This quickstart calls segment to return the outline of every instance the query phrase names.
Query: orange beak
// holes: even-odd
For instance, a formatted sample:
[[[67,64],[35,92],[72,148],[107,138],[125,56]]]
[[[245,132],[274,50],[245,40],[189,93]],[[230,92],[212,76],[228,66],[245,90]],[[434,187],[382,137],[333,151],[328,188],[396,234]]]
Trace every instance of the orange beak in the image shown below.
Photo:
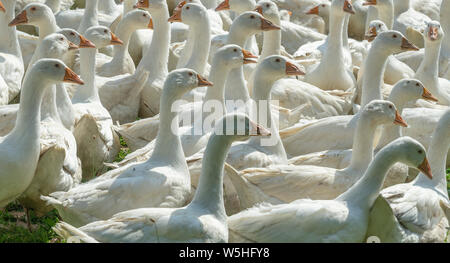
[[[152,29],[154,29],[153,21],[151,17],[147,26],[147,28]]]
[[[396,112],[396,116],[394,122],[394,124],[399,125],[403,127],[408,127],[407,123],[404,120],[401,116],[397,110]]]
[[[111,32],[111,40],[110,44],[113,45],[122,45],[123,43],[123,41],[119,39],[116,35]]]
[[[0,0],[0,11],[5,12],[6,12],[6,10],[2,2]]]
[[[432,172],[431,173],[431,168],[428,161],[426,157],[425,158],[422,163],[418,168],[418,169],[430,179],[433,179]]]
[[[175,9],[172,16],[168,19],[168,22],[182,22],[181,14],[182,9]]]
[[[343,11],[351,14],[355,14],[355,12],[353,6],[349,0],[346,0],[344,3]]]
[[[317,6],[309,10],[306,14],[311,15],[319,15],[319,6]]]
[[[402,50],[408,50],[417,51],[420,49],[414,45],[415,44],[410,43],[407,39],[403,37],[402,40],[402,44],[401,46]]]
[[[364,6],[373,5],[377,5],[377,0],[366,0],[362,5]]]
[[[77,45],[71,42],[69,42],[69,50],[74,50],[79,48]]]
[[[376,27],[370,27],[368,32],[365,36],[365,39],[369,41],[370,42],[372,42],[377,36],[377,32]]]
[[[430,40],[434,41],[438,39],[438,28],[434,27],[431,27],[431,30],[429,32],[429,36]]]
[[[291,76],[305,75],[305,72],[300,69],[299,67],[294,64],[290,62],[286,62],[286,75]]]
[[[149,6],[149,0],[139,0],[134,6],[134,8],[148,8]]]
[[[271,136],[271,132],[265,128],[258,124],[252,121],[250,121],[251,128],[250,135],[251,136]]]
[[[222,2],[216,7],[215,11],[229,10],[230,8],[229,0],[226,0]]]
[[[262,16],[263,14],[263,8],[261,6],[257,6],[254,11],[260,13]]]
[[[265,18],[261,18],[261,29],[264,31],[278,30],[282,29],[278,26],[273,24],[273,23],[266,19]]]
[[[438,99],[432,95],[430,91],[424,87],[423,89],[422,98],[426,100],[437,102],[438,102]]]
[[[66,67],[65,70],[65,75],[63,80],[64,82],[73,83],[81,85],[85,84],[84,83],[77,74],[72,71],[71,69]]]
[[[250,52],[246,50],[242,49],[242,51],[244,58],[244,64],[258,63],[257,62],[257,61],[252,58],[258,58],[258,57],[254,55]]]
[[[83,36],[81,35],[78,37],[80,37],[80,41],[79,48],[96,48],[96,46],[90,41]]]
[[[198,87],[211,86],[213,86],[213,83],[209,81],[205,78],[201,76],[198,74],[197,73],[198,83]]]
[[[28,23],[28,19],[27,17],[26,10],[24,10],[14,18],[8,25],[9,26],[15,26]]]

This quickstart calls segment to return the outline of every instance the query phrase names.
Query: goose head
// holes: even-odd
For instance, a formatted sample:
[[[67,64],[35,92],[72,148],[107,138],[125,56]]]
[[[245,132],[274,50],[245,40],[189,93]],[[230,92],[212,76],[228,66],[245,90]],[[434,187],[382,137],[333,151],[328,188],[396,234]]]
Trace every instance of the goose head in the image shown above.
[[[76,31],[76,30],[68,28],[64,28],[60,30],[59,29],[58,33],[62,34],[71,42],[75,44],[80,48],[95,48],[95,45],[90,41]]]
[[[258,62],[254,59],[258,58],[250,52],[243,49],[240,46],[232,44],[233,45],[227,45],[221,48],[216,52],[214,56],[214,60],[220,61],[220,64],[228,67],[231,69],[237,68],[245,64],[256,63]]]
[[[146,28],[151,29],[153,29],[153,21],[150,14],[147,11],[139,9],[135,9],[137,10],[132,10],[125,15],[121,22],[121,23],[125,23],[126,27],[127,28],[131,30],[146,29]]]
[[[298,66],[289,60],[285,57],[277,55],[273,55],[266,58],[260,62],[256,70],[259,72],[258,76],[267,80],[274,81],[278,80],[287,76],[305,75],[305,72]]]
[[[433,96],[429,90],[425,88],[422,82],[418,80],[414,79],[403,79],[395,84],[391,92],[390,97],[401,97],[403,101],[407,102],[412,101],[419,99],[423,99],[425,100],[437,102],[439,100]]]
[[[281,9],[283,10],[279,10],[280,18],[281,21],[290,21],[291,17],[293,14],[293,12],[291,11],[287,11],[289,10]]]
[[[34,25],[40,27],[43,23],[47,22],[49,18],[54,16],[52,10],[47,5],[39,3],[30,3],[24,7],[20,13],[7,25],[11,26],[22,25],[28,24],[26,25]]]
[[[399,125],[403,127],[408,127],[407,123],[404,120],[399,113],[396,107],[393,102],[382,100],[375,100],[372,101],[364,107],[361,113],[361,118],[367,119],[371,119],[376,125],[380,125],[394,123],[395,125]]]
[[[219,4],[215,10],[218,11],[226,10],[230,10],[239,13],[241,13],[252,10],[254,9],[256,5],[256,1],[254,0],[225,0]]]
[[[343,16],[347,14],[355,14],[355,13],[351,0],[334,0],[331,2],[330,11],[331,12],[337,15]]]
[[[234,20],[231,27],[240,27],[244,30],[246,34],[250,35],[259,33],[263,31],[280,30],[280,27],[274,24],[260,14],[256,12],[252,11],[248,11],[243,13]]]
[[[274,23],[276,23],[280,21],[280,15],[279,10],[277,6],[274,2],[266,0],[262,0],[264,1],[259,1],[257,5],[256,6],[255,11],[259,13],[269,20]]]
[[[399,161],[409,166],[417,169],[429,178],[432,179],[432,174],[430,166],[426,156],[426,152],[424,147],[417,141],[409,137],[405,136],[398,139],[390,143],[386,148],[387,148],[394,152],[397,157],[398,155]]]
[[[306,14],[311,15],[317,15],[321,17],[329,17],[331,6],[331,2],[326,2],[321,4],[320,4],[310,9],[306,12]]]
[[[174,70],[167,76],[164,87],[164,92],[168,92],[175,97],[180,98],[186,93],[198,87],[204,87],[213,86],[213,84],[199,74],[193,70],[185,68]]]
[[[32,66],[32,70],[33,74],[39,74],[40,78],[56,83],[63,82],[73,83],[83,85],[84,83],[80,78],[80,77],[64,64],[61,60],[57,59],[49,58],[44,58],[39,60]]]
[[[54,33],[45,37],[42,41],[40,50],[43,52],[41,57],[50,58],[57,58],[61,59],[65,54],[71,50],[75,50],[79,47],[73,43],[66,38],[63,34],[58,33]]]
[[[252,136],[270,136],[271,132],[265,128],[250,119],[247,115],[239,113],[231,113],[224,116],[221,120],[217,121],[214,131],[215,135],[225,136],[229,137],[233,141],[244,141],[248,139]]]
[[[376,38],[379,33],[387,31],[388,29],[385,23],[380,20],[374,20],[370,22],[368,29],[365,35],[365,39],[371,42]]]
[[[439,22],[437,21],[432,21],[428,22],[425,29],[423,33],[425,41],[429,42],[430,43],[440,43],[442,40],[444,36],[444,33],[442,28]]]
[[[401,33],[398,31],[393,30],[389,30],[384,32],[379,33],[373,42],[373,45],[379,45],[381,44],[383,49],[387,51],[392,53],[396,53],[404,51],[416,51],[420,49],[414,45],[415,44],[410,43],[408,39]]]
[[[110,29],[104,26],[93,26],[89,28],[88,28],[85,33],[85,37],[91,41],[95,44],[96,48],[101,48],[105,47],[109,45],[120,45],[124,43],[117,37],[117,36],[112,33]]]
[[[200,23],[205,20],[199,19],[199,17],[208,17],[207,10],[203,5],[195,3],[187,3],[186,1],[182,1],[175,9],[172,16],[169,18],[169,22],[180,22],[184,23],[188,25],[194,25]]]
[[[146,9],[154,11],[157,11],[167,8],[167,4],[166,0],[138,0],[136,4],[135,3],[134,8],[139,8]]]

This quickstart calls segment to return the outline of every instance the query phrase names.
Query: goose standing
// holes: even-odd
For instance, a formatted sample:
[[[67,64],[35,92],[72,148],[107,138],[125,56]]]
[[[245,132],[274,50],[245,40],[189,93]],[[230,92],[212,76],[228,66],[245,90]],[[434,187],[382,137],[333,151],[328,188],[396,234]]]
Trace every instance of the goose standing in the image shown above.
[[[415,77],[423,82],[438,99],[440,104],[450,106],[450,80],[442,78],[439,78],[439,56],[441,49],[441,44],[443,39],[444,33],[438,21],[432,21],[427,24],[427,28],[424,32],[425,46],[425,53],[424,58],[416,73]]]
[[[31,68],[29,74],[25,79],[21,94],[20,106],[15,127],[9,134],[1,138],[0,147],[1,156],[0,161],[2,169],[0,176],[1,185],[6,185],[9,187],[2,187],[0,194],[0,207],[3,207],[17,198],[27,189],[33,178],[39,157],[40,145],[40,117],[41,104],[45,90],[55,83],[65,81],[79,84],[83,84],[80,78],[71,70],[64,65],[61,61],[53,59],[42,59]]]
[[[3,0],[2,4],[3,8],[0,12],[0,33],[3,39],[0,44],[0,55],[1,59],[0,68],[0,105],[6,105],[16,97],[19,93],[24,72],[24,66],[22,60],[22,55],[17,36],[16,27],[8,27],[8,23],[13,20],[16,0]]]
[[[82,62],[81,75],[86,82],[84,87],[77,89],[72,99],[73,107],[75,110],[75,124],[73,132],[77,142],[77,151],[82,163],[83,173],[83,178],[90,178],[101,172],[104,166],[103,163],[114,160],[119,150],[119,138],[112,128],[113,124],[110,114],[102,105],[100,100],[96,83],[95,68],[95,64],[97,48],[112,44],[113,45],[121,44],[121,42],[108,28],[101,26],[94,26],[85,31],[85,37],[95,44],[96,48],[86,48],[80,50],[80,61]]]
[[[209,86],[213,85],[192,70],[180,69],[170,73],[164,85],[163,93],[161,97],[161,117],[155,149],[151,158],[145,162],[136,163],[108,172],[97,178],[72,189],[67,192],[57,192],[43,198],[57,208],[64,220],[76,226],[81,226],[97,220],[105,220],[111,218],[114,214],[131,209],[147,207],[179,207],[185,204],[190,194],[191,185],[189,173],[178,133],[178,127],[171,124],[178,123],[177,112],[172,111],[172,104],[178,100],[188,91],[200,86]]]
[[[225,212],[223,193],[223,168],[227,152],[233,141],[247,139],[251,136],[262,136],[270,134],[267,130],[251,121],[245,116],[235,114],[226,116],[219,121],[215,133],[209,140],[202,167],[202,173],[199,185],[194,198],[187,206],[180,208],[144,208],[126,211],[115,215],[108,220],[94,222],[78,229],[66,223],[62,222],[55,227],[55,231],[64,238],[84,242],[144,242],[149,243],[164,242],[205,242],[209,243],[228,242],[227,216]]]
[[[305,77],[305,81],[318,87],[324,90],[347,90],[355,87],[356,81],[352,73],[344,64],[345,53],[342,35],[345,19],[346,21],[346,13],[354,14],[353,6],[351,4],[348,0],[333,0],[331,5],[330,24],[330,29],[327,43],[327,48],[321,59],[321,62],[307,73]],[[332,74],[334,78],[329,78]]]
[[[386,200],[380,200],[373,209],[372,213],[371,224],[369,228],[368,235],[375,235],[380,238],[382,242],[444,242],[447,235],[447,231],[449,224],[447,216],[450,210],[450,205],[447,186],[446,173],[446,158],[450,143],[448,131],[450,127],[450,112],[448,109],[440,120],[433,134],[432,142],[428,151],[431,169],[433,176],[432,180],[427,179],[427,174],[422,173],[411,183],[392,186],[381,191],[381,196]],[[387,203],[389,209],[384,210],[382,205]]]
[[[369,221],[369,213],[380,191],[389,168],[397,162],[402,162],[410,166],[419,169],[431,178],[431,173],[423,146],[415,140],[406,137],[397,140],[385,147],[374,159],[362,178],[348,190],[333,200],[318,200],[300,199],[287,204],[275,205],[263,204],[249,209],[228,218],[229,236],[229,242],[364,242]]]

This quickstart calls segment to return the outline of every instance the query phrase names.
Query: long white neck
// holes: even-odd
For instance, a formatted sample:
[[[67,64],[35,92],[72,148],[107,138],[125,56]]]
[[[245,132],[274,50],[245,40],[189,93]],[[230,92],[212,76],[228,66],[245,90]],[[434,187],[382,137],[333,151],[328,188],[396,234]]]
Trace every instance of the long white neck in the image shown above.
[[[350,14],[346,14],[343,26],[342,35],[343,47],[347,49],[349,49],[348,42],[348,32],[349,28]]]
[[[41,120],[48,119],[50,119],[55,122],[60,123],[61,123],[61,120],[58,113],[56,99],[56,83],[48,88],[47,88],[44,94],[44,95],[41,108]]]
[[[280,55],[281,41],[281,30],[275,30],[271,31],[267,31],[262,34],[264,34],[263,45],[260,57],[259,58],[259,62],[263,61],[266,57],[273,55]],[[270,20],[270,21],[276,25],[281,26],[281,21],[279,17],[279,16],[275,18]]]
[[[250,101],[250,96],[246,84],[243,69],[243,67],[238,67],[240,68],[233,69],[230,73],[226,83],[225,98],[228,100],[241,100],[244,102]],[[235,44],[243,48],[247,39],[251,36],[246,30],[243,30],[242,26],[238,23],[233,23],[230,29],[227,39],[227,44]]]
[[[173,103],[181,97],[170,94],[168,87],[167,89],[168,82],[166,81],[160,101],[160,120],[158,133],[156,138],[155,149],[152,156],[147,162],[152,162],[156,160],[161,160],[165,162],[169,161],[176,167],[185,167],[187,171],[187,166],[178,130],[178,125],[171,125],[174,124],[179,124],[178,120],[177,109],[172,108]]]
[[[367,15],[365,25],[365,32],[367,32],[369,28],[371,20],[372,21],[378,19],[379,15],[377,14],[379,13],[377,8],[373,6],[369,6],[367,11]]]
[[[264,73],[260,66],[256,70],[255,74],[252,97],[255,102],[258,115],[258,122],[268,126],[271,132],[271,140],[276,142],[266,146],[264,144],[264,149],[271,154],[275,155],[279,158],[281,162],[287,163],[287,157],[285,149],[281,140],[279,136],[279,132],[277,126],[273,121],[270,103],[271,97],[270,93],[273,85],[276,80],[272,78],[264,76]],[[249,144],[261,146],[262,145],[262,140],[268,140],[268,138],[264,138],[257,136],[250,139]],[[260,118],[264,118],[266,120],[261,120]]]
[[[66,129],[71,130],[69,131],[73,130],[74,125],[75,121],[75,111],[72,104],[71,100],[64,85],[65,84],[59,83],[61,84],[57,84],[56,92],[57,110],[62,123]],[[78,87],[81,88],[83,87]]]
[[[229,149],[231,147],[232,141],[229,136],[213,134],[210,138],[206,148],[202,164],[202,171],[197,189],[193,200],[189,206],[199,206],[209,210],[213,214],[225,222],[227,217],[224,206],[223,189],[223,172],[225,160]]]
[[[78,32],[83,35],[87,29],[93,26],[98,26],[98,0],[86,0],[86,5],[82,19],[78,28]]]
[[[39,141],[40,133],[41,105],[45,90],[52,84],[44,79],[36,73],[31,73],[25,78],[23,86],[21,90],[19,110],[18,110],[15,127],[8,136],[11,137],[26,141],[30,140],[35,141]]]
[[[376,149],[380,149],[388,144],[393,141],[401,137],[402,137],[402,130],[401,126],[392,123],[388,124],[385,124],[383,127],[382,135],[379,142]],[[391,101],[396,107],[400,115],[402,115],[403,109],[406,103],[410,102],[409,101],[401,92],[394,92],[395,86],[389,97],[389,101]]]
[[[116,12],[118,7],[115,2],[114,0],[100,0],[98,4],[98,10],[99,10],[106,14],[110,15]],[[88,1],[90,0],[86,0]]]
[[[211,38],[210,23],[209,18],[207,12],[204,12],[200,18],[197,24],[190,27],[194,34],[195,43],[192,50],[190,59],[188,60],[186,64],[183,68],[188,68],[192,69],[201,74],[204,74],[208,58],[210,48]]]
[[[343,29],[345,20],[345,16],[340,14],[336,14],[335,12],[330,12],[330,23],[329,34],[327,40],[327,47],[322,57],[319,67],[333,65],[333,67],[344,67],[344,61],[343,38]]]
[[[388,2],[388,4],[380,6],[379,9],[380,9],[378,13],[379,15],[379,19],[386,24],[387,28],[390,30],[392,29],[394,21],[394,7],[393,3],[389,4]]]
[[[6,11],[4,12],[0,12],[0,35],[2,36],[2,40],[0,42],[0,51],[9,53],[14,55],[22,59],[22,55],[17,36],[16,27],[9,27],[8,24],[14,18],[15,14],[14,13],[16,0],[7,0],[3,1]]]
[[[399,157],[398,150],[394,149],[396,145],[389,145],[381,150],[375,157],[369,166],[362,178],[344,193],[337,197],[336,200],[345,201],[364,210],[369,210],[373,205],[381,190],[388,171],[395,163],[399,161]]]
[[[195,30],[190,28],[184,48],[181,51],[179,60],[178,60],[176,68],[179,69],[184,67],[187,63],[189,59],[192,55],[195,45],[196,39],[196,34]]]
[[[428,79],[433,78],[437,84],[439,73],[439,58],[441,47],[442,40],[432,41],[425,40],[425,52],[424,57],[421,64],[416,72],[416,76],[420,79],[423,77]],[[432,93],[440,93],[433,89],[435,87],[428,87]]]
[[[362,87],[362,94],[361,107],[363,107],[373,100],[379,100],[383,99],[381,92],[382,86],[384,82],[383,79],[385,68],[386,68],[387,60],[391,52],[385,49],[382,44],[375,40],[372,45],[366,58],[364,64],[364,71]]]
[[[410,0],[394,0],[394,13],[396,18],[401,14],[409,10],[410,8]]]
[[[169,15],[168,11],[167,6],[161,10],[155,11],[153,10],[149,10],[151,14],[154,24],[154,30],[151,43],[147,53],[143,57],[137,68],[137,72],[141,72],[141,68],[142,69],[149,72],[149,76],[148,81],[152,81],[157,78],[164,78],[168,73],[168,68],[167,66],[169,57],[170,35],[170,25],[168,21]]]
[[[130,39],[133,33],[134,33],[136,29],[137,28],[123,20],[122,19],[119,23],[115,33],[117,34],[117,37],[123,41],[123,45],[114,45],[113,50],[113,57],[111,61],[112,64],[121,65],[125,64],[125,60],[129,55],[128,50]]]
[[[357,126],[353,140],[352,154],[351,163],[345,170],[350,172],[362,174],[366,171],[369,165],[373,158],[373,148],[375,133],[377,128],[377,124],[368,116],[363,113],[359,113],[355,118],[358,118]]]
[[[447,155],[450,145],[450,136],[448,136],[448,121],[442,121],[442,118],[448,117],[448,110],[446,115],[444,114],[437,126],[433,134],[431,143],[428,150],[428,156],[430,164],[432,171],[433,179],[430,179],[421,173],[417,177],[414,182],[414,184],[424,186],[430,186],[435,188],[438,190],[448,198],[447,184],[446,175],[446,165]]]
[[[213,86],[208,88],[204,98],[204,102],[211,100],[220,101],[225,108],[225,87],[226,81],[231,69],[225,65],[219,57],[215,56],[212,63],[210,73],[208,78],[213,84]]]
[[[85,83],[83,86],[78,87],[72,99],[72,103],[78,103],[100,101],[99,95],[98,94],[98,90],[95,84],[95,67],[97,48],[81,48],[80,51],[80,74]]]
[[[449,17],[450,11],[450,0],[443,0],[441,5],[440,16],[440,23],[445,34],[443,39],[442,46],[441,57],[445,58],[450,59],[450,15]]]

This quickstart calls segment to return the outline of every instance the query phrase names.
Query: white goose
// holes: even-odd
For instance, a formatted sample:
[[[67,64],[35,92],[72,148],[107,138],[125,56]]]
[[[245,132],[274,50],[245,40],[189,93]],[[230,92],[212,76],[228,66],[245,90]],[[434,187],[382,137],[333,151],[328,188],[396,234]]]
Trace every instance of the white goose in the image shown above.
[[[424,32],[425,46],[425,53],[424,58],[416,73],[415,77],[423,82],[438,99],[440,104],[450,106],[450,80],[438,77],[439,75],[439,56],[441,48],[441,44],[443,39],[444,33],[438,21],[432,21],[427,24],[427,28]]]
[[[305,77],[305,81],[324,90],[342,90],[346,91],[355,87],[356,81],[353,74],[345,63],[345,51],[342,34],[347,14],[345,13],[354,14],[353,6],[351,4],[348,0],[333,0],[331,5],[330,22],[330,30],[327,41],[326,49],[321,59],[321,62],[307,72]]]
[[[110,219],[116,213],[131,209],[149,207],[179,207],[185,204],[190,194],[190,177],[178,133],[178,127],[172,125],[173,122],[178,123],[176,112],[172,111],[172,104],[178,100],[188,91],[200,86],[209,86],[213,85],[192,70],[182,69],[171,72],[165,82],[163,93],[161,97],[161,117],[155,149],[151,158],[145,162],[136,163],[108,172],[97,178],[72,189],[67,192],[57,192],[43,198],[56,207],[64,220],[76,226],[81,226],[94,221]]]
[[[97,48],[111,44],[121,44],[120,40],[107,28],[102,26],[95,26],[88,29],[85,33],[86,38],[93,42],[96,46],[96,48],[86,48],[80,50],[80,59],[82,63],[81,76],[87,83],[82,87],[77,89],[72,99],[73,107],[75,111],[75,124],[73,132],[77,142],[77,147],[78,155],[81,160],[83,169],[83,178],[90,178],[101,172],[104,166],[103,163],[114,160],[119,150],[119,138],[112,128],[113,124],[110,114],[103,106],[100,100],[96,83],[95,68],[95,64]]]
[[[51,85],[45,92],[41,108],[41,129],[40,140],[41,148],[35,174],[32,181],[27,189],[18,200],[27,208],[32,208],[39,214],[44,214],[53,209],[40,199],[40,195],[46,195],[56,191],[67,191],[75,185],[81,182],[81,163],[77,156],[77,147],[75,139],[71,131],[64,127],[58,114],[56,96],[56,88],[64,89],[64,86]],[[79,48],[78,46],[67,40],[65,36],[57,33],[53,33],[44,38],[38,50],[38,60],[42,58],[55,58],[60,59],[70,50]]]
[[[407,36],[413,43],[420,47],[423,47],[423,40],[420,35],[415,32],[420,31],[424,24],[426,24],[432,20],[424,14],[417,11],[410,6],[410,0],[397,0],[395,7],[395,20],[393,25],[393,29],[401,32]],[[409,30],[413,28],[415,30]]]
[[[40,134],[41,104],[45,90],[55,83],[64,81],[81,84],[83,83],[76,74],[64,65],[61,61],[53,59],[42,59],[33,66],[25,79],[21,94],[21,102],[15,127],[9,134],[1,138],[0,147],[1,156],[0,161],[2,169],[0,176],[1,185],[8,185],[8,187],[2,187],[0,194],[0,207],[4,207],[22,194],[30,184],[33,178],[39,157],[40,146],[39,142]]]
[[[246,139],[250,136],[259,136],[268,134],[268,131],[241,115],[228,115],[218,122],[216,130],[220,132],[212,136],[209,141],[203,162],[200,182],[194,198],[187,206],[180,208],[144,208],[118,213],[108,220],[94,222],[78,229],[66,223],[62,222],[55,227],[55,231],[69,241],[82,242],[143,242],[147,243],[172,242],[196,242],[209,243],[228,242],[227,216],[225,212],[223,194],[223,168],[227,152],[233,141]]]
[[[3,0],[2,7],[0,13],[0,34],[4,37],[0,44],[0,55],[1,59],[0,68],[0,105],[6,105],[16,97],[19,93],[24,72],[24,66],[22,60],[22,55],[19,44],[15,27],[8,27],[8,23],[13,19],[16,0]]]
[[[353,141],[353,132],[356,124],[354,116],[336,116],[322,119],[318,121],[304,125],[300,124],[281,131],[280,134],[287,153],[291,156],[297,156],[305,154],[327,150],[341,150],[350,149]],[[378,100],[382,99],[381,90],[384,69],[388,56],[394,52],[404,49],[408,50],[414,48],[400,32],[394,31],[387,31],[379,34],[373,42],[366,60],[366,73],[363,77],[362,95],[363,99],[362,107],[372,100]]]
[[[430,181],[423,172],[411,183],[392,186],[381,191],[381,195],[383,199],[378,200],[371,213],[372,216],[369,227],[368,236],[378,236],[382,242],[444,242],[446,238],[449,225],[448,217],[450,210],[450,203],[447,189],[446,170],[446,158],[450,143],[449,137],[450,119],[450,112],[448,109],[440,120],[433,134],[433,138],[428,153],[433,177]]]
[[[114,46],[113,55],[112,60],[102,65],[97,65],[97,75],[105,77],[111,77],[123,74],[133,74],[135,71],[135,65],[133,60],[128,52],[131,35],[137,30],[148,28],[153,30],[153,23],[149,13],[143,10],[134,10],[127,13],[119,23],[115,32],[119,39],[123,40],[123,45],[118,45]]]
[[[273,204],[288,203],[300,198],[323,199],[333,199],[347,190],[363,175],[372,160],[373,154],[373,148],[376,129],[382,125],[392,123],[399,125],[406,126],[406,124],[398,113],[393,103],[385,101],[373,101],[364,108],[357,122],[357,126],[353,143],[354,155],[352,155],[350,165],[344,169],[338,170],[333,168],[314,166],[274,165],[264,168],[252,168],[244,170],[240,173],[230,173],[230,178],[237,191],[242,208],[248,208],[260,202],[268,202]],[[396,173],[391,173],[389,178],[384,186],[388,186],[404,182],[408,173],[404,172],[401,177]]]
[[[287,204],[274,205],[264,204],[239,213],[228,218],[229,236],[229,242],[364,242],[369,222],[369,215],[382,186],[389,168],[397,162],[402,162],[412,167],[416,167],[431,177],[431,171],[426,168],[428,164],[423,146],[419,143],[409,138],[401,138],[386,146],[374,159],[362,178],[348,190],[333,200],[318,200],[300,199]]]

